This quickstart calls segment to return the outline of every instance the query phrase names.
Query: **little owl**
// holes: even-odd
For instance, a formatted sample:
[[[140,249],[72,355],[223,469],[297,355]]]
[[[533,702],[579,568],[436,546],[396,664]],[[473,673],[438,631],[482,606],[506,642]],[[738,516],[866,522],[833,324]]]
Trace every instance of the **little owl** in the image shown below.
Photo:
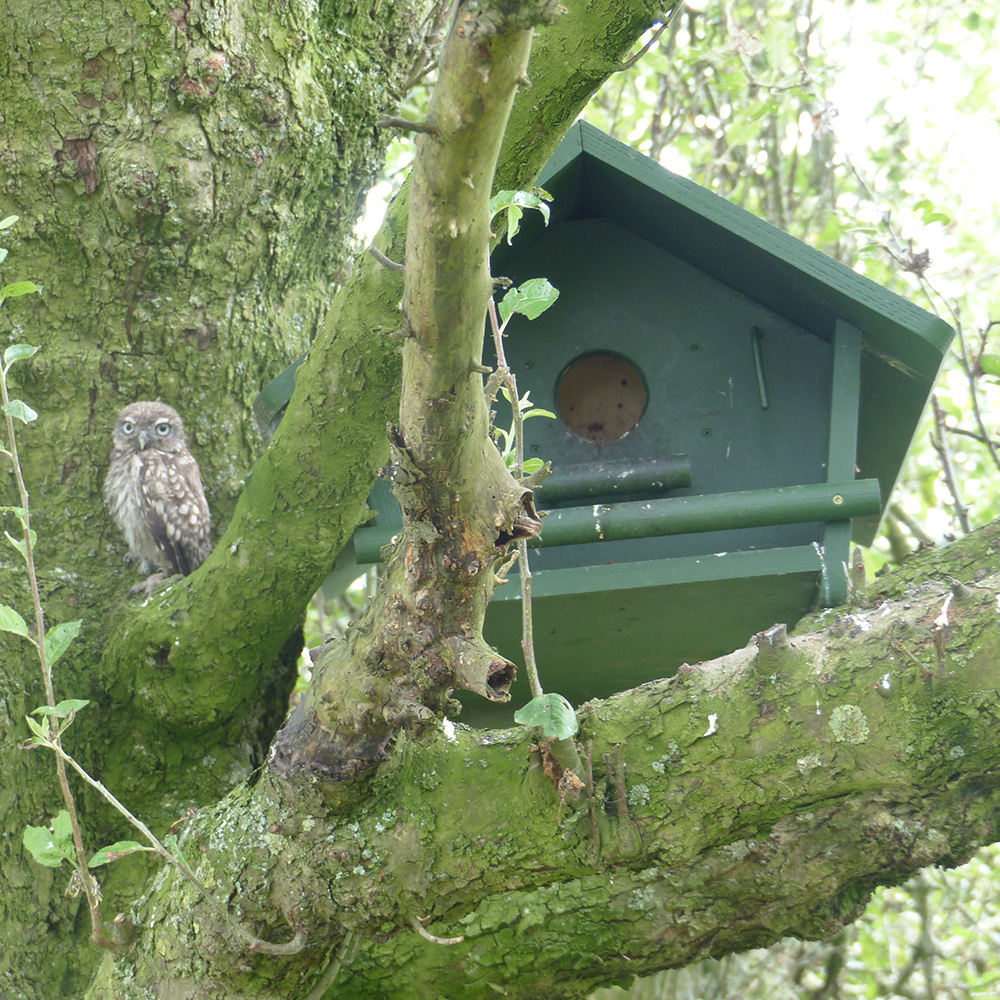
[[[114,429],[110,465],[104,487],[105,496],[112,518],[124,536],[129,548],[128,559],[138,562],[143,572],[152,573],[145,588],[172,574],[189,574],[205,560],[211,550],[209,509],[203,492],[198,465],[188,449],[182,422],[176,411],[161,402],[139,401],[127,405],[118,415]]]

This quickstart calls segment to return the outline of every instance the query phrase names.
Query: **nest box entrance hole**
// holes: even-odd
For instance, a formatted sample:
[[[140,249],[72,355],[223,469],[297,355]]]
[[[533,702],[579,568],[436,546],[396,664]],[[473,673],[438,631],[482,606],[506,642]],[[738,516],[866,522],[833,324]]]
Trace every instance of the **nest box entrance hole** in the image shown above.
[[[584,354],[566,366],[559,378],[556,389],[556,402],[560,417],[576,435],[599,444],[622,438],[638,424],[646,409],[648,397],[644,379],[635,365],[623,356],[608,351]]]

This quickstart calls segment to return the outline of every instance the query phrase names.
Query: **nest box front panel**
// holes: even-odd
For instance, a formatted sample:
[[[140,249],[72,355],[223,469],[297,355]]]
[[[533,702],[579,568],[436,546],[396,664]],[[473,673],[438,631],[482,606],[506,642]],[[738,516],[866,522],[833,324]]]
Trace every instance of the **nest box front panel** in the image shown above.
[[[561,294],[554,306],[533,322],[516,316],[509,326],[505,349],[521,390],[531,390],[531,401],[558,414],[557,420],[533,419],[525,423],[526,455],[552,461],[554,468],[600,462],[612,477],[625,473],[636,462],[671,455],[687,456],[691,485],[669,489],[655,487],[636,496],[609,493],[608,500],[701,495],[826,481],[833,349],[829,342],[806,331],[648,241],[604,218],[555,223],[503,272],[518,283],[532,277],[546,276]],[[533,557],[533,564],[544,570],[600,562],[668,558],[714,551],[808,544],[821,538],[819,524],[799,524],[614,542],[614,556],[592,544],[542,548]],[[592,496],[559,498],[558,505],[595,502]],[[549,507],[544,486],[538,492],[539,507]]]

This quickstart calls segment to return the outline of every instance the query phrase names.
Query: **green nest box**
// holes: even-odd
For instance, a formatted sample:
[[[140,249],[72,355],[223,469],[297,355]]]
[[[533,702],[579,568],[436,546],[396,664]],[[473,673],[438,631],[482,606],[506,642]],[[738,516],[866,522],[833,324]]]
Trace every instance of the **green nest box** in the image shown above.
[[[525,422],[526,454],[552,461],[554,475],[535,495],[539,508],[548,509],[540,547],[531,553],[535,645],[543,684],[575,701],[620,690],[744,645],[752,634],[777,622],[792,624],[812,608],[846,601],[850,539],[871,543],[953,332],[947,324],[771,225],[581,122],[572,127],[538,182],[553,196],[550,225],[529,216],[512,244],[494,253],[492,271],[519,283],[543,275],[561,292],[556,304],[534,322],[517,316],[510,323],[504,349],[522,392],[558,417]],[[487,618],[487,638],[514,660],[520,648],[520,602],[516,581],[497,590]]]
[[[504,346],[521,393],[558,416],[525,423],[526,453],[552,462],[553,476],[535,493],[538,508],[550,511],[531,556],[535,648],[543,685],[576,703],[672,674],[684,662],[694,663],[744,645],[753,633],[847,599],[850,539],[871,543],[953,332],[944,322],[713,193],[669,171],[585,123],[576,124],[548,163],[538,182],[552,195],[550,223],[529,211],[513,244],[496,248],[491,270],[515,283],[544,276],[561,292],[558,301],[536,321],[514,316]],[[486,617],[486,638],[520,665],[521,602],[516,575],[496,592]],[[355,535],[358,563],[372,561],[400,517],[378,490],[371,499],[381,518]],[[513,695],[515,707],[529,698],[522,669]]]

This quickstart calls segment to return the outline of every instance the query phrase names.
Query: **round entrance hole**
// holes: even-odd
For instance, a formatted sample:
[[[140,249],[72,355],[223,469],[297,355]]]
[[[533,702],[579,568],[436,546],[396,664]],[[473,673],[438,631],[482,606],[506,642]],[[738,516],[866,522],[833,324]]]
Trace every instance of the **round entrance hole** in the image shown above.
[[[634,365],[619,355],[607,352],[584,355],[568,365],[561,375],[557,389],[557,407],[563,420],[577,435],[599,444],[622,437],[636,426],[643,415],[647,402],[647,394],[642,376]]]

